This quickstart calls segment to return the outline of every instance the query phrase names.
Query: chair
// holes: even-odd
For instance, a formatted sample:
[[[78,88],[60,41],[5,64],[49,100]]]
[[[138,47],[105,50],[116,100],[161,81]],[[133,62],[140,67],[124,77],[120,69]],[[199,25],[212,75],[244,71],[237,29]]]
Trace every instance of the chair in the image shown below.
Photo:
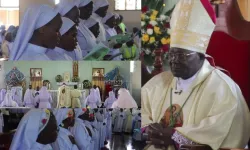
[[[249,107],[250,105],[250,92],[249,94],[250,88],[250,41],[244,41],[238,40],[223,32],[219,31],[215,31],[212,35],[207,51],[207,54],[213,57],[214,59],[215,65],[220,67],[230,72],[231,78],[239,85],[247,103]]]

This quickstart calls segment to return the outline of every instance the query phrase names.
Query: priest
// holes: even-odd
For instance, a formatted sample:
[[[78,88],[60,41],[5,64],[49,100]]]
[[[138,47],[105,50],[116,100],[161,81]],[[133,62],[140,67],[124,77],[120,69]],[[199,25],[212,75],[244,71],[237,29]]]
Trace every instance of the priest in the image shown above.
[[[239,87],[231,78],[215,67],[211,66],[209,62],[205,59],[207,47],[211,36],[215,28],[215,24],[213,20],[214,12],[208,0],[180,0],[173,12],[170,24],[171,28],[171,37],[170,50],[168,55],[168,59],[171,71],[162,73],[151,79],[142,89],[142,126],[147,128],[148,139],[147,143],[150,145],[145,149],[155,149],[164,147],[170,150],[183,144],[192,145],[202,145],[212,149],[227,148],[245,148],[249,139],[249,110]]]

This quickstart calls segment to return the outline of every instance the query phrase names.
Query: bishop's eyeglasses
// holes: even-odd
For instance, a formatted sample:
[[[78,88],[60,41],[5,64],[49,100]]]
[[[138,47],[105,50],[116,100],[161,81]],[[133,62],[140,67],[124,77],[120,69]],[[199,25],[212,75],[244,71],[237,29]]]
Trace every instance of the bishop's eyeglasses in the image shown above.
[[[170,53],[172,52],[168,53],[167,58],[168,60],[172,60],[177,59],[181,61],[184,61],[188,59],[188,57],[194,54],[196,54],[196,52],[188,53],[190,54],[176,53]]]

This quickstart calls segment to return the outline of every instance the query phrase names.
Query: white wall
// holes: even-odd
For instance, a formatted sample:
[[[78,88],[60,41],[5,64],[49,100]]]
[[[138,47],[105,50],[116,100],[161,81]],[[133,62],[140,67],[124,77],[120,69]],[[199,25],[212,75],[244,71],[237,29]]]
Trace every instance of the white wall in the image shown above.
[[[31,6],[29,5],[36,4],[48,4],[46,5],[54,6],[54,0],[20,0],[19,3],[20,16],[20,20],[22,20],[24,14],[27,8]]]

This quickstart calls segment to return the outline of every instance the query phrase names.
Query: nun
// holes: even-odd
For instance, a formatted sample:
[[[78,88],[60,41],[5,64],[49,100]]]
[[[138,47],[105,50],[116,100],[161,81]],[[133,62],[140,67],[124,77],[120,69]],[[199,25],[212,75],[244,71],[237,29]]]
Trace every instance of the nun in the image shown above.
[[[73,109],[69,109],[65,108],[63,109],[56,109],[54,112],[57,122],[58,127],[59,125],[59,131],[58,136],[56,140],[52,145],[52,148],[56,150],[78,150],[78,148],[76,145],[76,144],[75,140],[73,136],[69,130],[69,128],[74,126],[75,120],[75,115]]]
[[[106,40],[106,34],[105,29],[102,22],[102,19],[106,16],[108,8],[109,8],[109,2],[106,0],[96,0],[94,4],[93,13],[91,17],[92,18],[94,19],[99,23],[100,27],[100,33],[97,39],[97,41],[101,42],[105,42]]]
[[[92,18],[90,18],[84,22],[85,26],[89,29],[94,36],[96,38],[99,36],[100,32],[100,27],[98,22]],[[95,42],[96,40],[95,38]]]
[[[54,117],[53,113],[46,109],[47,110],[39,109],[32,109],[24,115],[18,126],[11,144],[10,149],[11,150],[52,150],[52,148],[50,144],[56,141],[58,134],[58,128],[56,122],[55,115]]]
[[[120,111],[116,113],[116,115],[114,121],[114,127],[113,131],[119,133],[121,133],[123,130],[123,124],[126,118],[126,114],[122,108],[120,108]]]
[[[97,108],[97,107],[99,104],[99,98],[96,93],[95,89],[91,88],[93,89],[90,89],[90,92],[89,97],[88,95],[85,101],[85,104],[91,108],[91,109],[96,108]]]
[[[61,36],[60,41],[57,47],[53,50],[48,50],[46,54],[52,60],[71,61],[74,59],[65,53],[69,52],[73,52],[75,49],[77,45],[76,36],[76,31],[77,33],[76,27],[74,22],[67,18],[63,17],[62,18],[63,23],[61,28],[60,31]]]
[[[39,96],[38,94],[35,98],[36,104],[37,102],[39,106],[37,107],[42,108],[51,108],[51,103],[53,102],[51,94],[49,93],[46,86],[45,85],[43,86],[42,87],[39,92]]]
[[[59,42],[60,38],[60,34],[59,31],[62,25],[62,21],[60,15],[57,13],[50,7],[46,5],[34,5],[28,9],[25,13],[24,17],[20,26],[12,49],[10,52],[10,60],[14,61],[23,60],[44,60],[42,61],[51,60],[46,56],[46,51],[49,49],[54,49]]]
[[[127,89],[121,88],[120,90],[119,88],[118,95],[118,99],[113,103],[112,108],[138,108],[138,106],[136,102]]]
[[[75,0],[60,0],[60,3],[56,5],[55,10],[60,13],[61,16],[69,19],[74,22],[77,27],[79,24],[79,18],[80,16],[78,7],[79,5],[79,0],[73,1]],[[82,53],[81,49],[78,43],[77,44],[76,49],[73,51],[66,51],[66,54],[70,56],[73,60],[83,60]]]
[[[109,97],[106,99],[104,104],[105,108],[109,109],[110,108],[111,108],[113,104],[116,100],[115,95],[113,91],[110,91],[109,93]]]
[[[89,149],[90,150],[95,150],[95,146],[97,149],[97,144],[99,140],[98,130],[92,125],[92,124],[95,119],[93,114],[89,114],[91,113],[89,109],[82,115],[78,117],[82,119],[84,124],[86,128],[89,132],[89,134],[91,138]]]
[[[114,27],[115,27],[116,23],[115,16],[113,13],[109,12],[108,12],[106,16],[102,19],[102,23],[103,22],[106,34],[106,39],[108,39],[112,37],[117,35],[117,33]],[[118,55],[120,52],[119,48],[121,48],[122,44],[118,43],[114,45],[113,49],[111,49],[109,54],[113,56]],[[113,59],[114,60],[121,60],[121,56],[118,56]]]
[[[126,116],[126,118],[123,125],[124,125],[123,130],[123,131],[127,133],[131,133],[132,131],[133,117],[132,112],[132,108],[128,109],[125,110]]]
[[[90,28],[86,26],[85,22],[91,17],[93,9],[93,2],[90,0],[80,0],[79,6],[80,14],[80,21],[78,31],[77,38],[79,42],[80,48],[81,48],[83,57],[87,55],[96,45],[97,44],[96,40],[96,36],[88,29]]]
[[[112,110],[114,109],[110,108],[106,110],[108,110],[108,112],[106,114],[107,121],[106,132],[106,140],[111,140],[112,136]]]
[[[89,150],[93,149],[93,142],[91,136],[92,136],[91,129],[87,128],[84,123],[84,119],[86,120],[88,117],[87,109],[81,109],[77,108],[79,109],[75,109],[75,122],[74,126],[70,128],[70,131],[75,138],[76,144],[78,146],[79,150]]]
[[[7,89],[2,89],[0,93],[0,104],[3,102],[7,91],[5,90]]]
[[[27,107],[31,108],[35,108],[36,104],[34,94],[34,90],[33,90],[31,85],[29,85],[29,89],[26,90],[24,97],[24,106]]]
[[[18,105],[20,107],[24,106],[23,105],[22,99],[21,95],[18,95],[21,93],[19,93],[17,88],[13,87],[12,89],[11,87],[11,92],[13,99]]]
[[[5,96],[4,100],[0,105],[0,107],[19,107],[17,103],[17,101],[16,103],[13,99],[12,93],[10,92],[8,92]]]

